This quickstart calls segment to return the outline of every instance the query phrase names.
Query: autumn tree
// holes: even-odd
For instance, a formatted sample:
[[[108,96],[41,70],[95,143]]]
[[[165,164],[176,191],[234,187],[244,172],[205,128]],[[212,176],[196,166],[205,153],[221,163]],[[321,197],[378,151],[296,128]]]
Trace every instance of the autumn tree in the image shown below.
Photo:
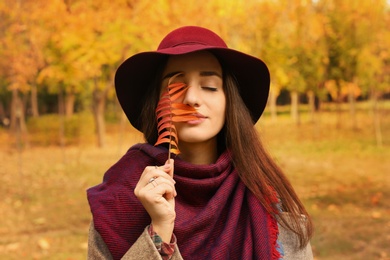
[[[314,112],[316,109],[314,99],[320,95],[320,91],[319,87],[324,78],[325,47],[322,40],[323,34],[322,25],[323,17],[317,10],[311,1],[305,1],[297,0],[295,1],[279,1],[279,6],[278,10],[282,10],[280,13],[279,37],[283,39],[284,51],[279,55],[284,55],[286,59],[284,63],[275,65],[278,67],[277,73],[284,78],[285,87],[289,90],[291,99],[291,117],[298,125],[300,122],[299,110],[300,96],[303,94],[307,94],[309,98],[310,109],[312,116],[312,120],[314,120]],[[283,68],[283,74],[279,68]]]
[[[37,78],[41,70],[45,69],[46,63],[43,52],[47,40],[50,36],[46,30],[44,16],[41,11],[44,6],[44,1],[6,1],[5,5],[1,7],[2,14],[4,21],[3,25],[6,29],[1,31],[5,33],[0,37],[0,44],[2,45],[3,55],[1,70],[1,74],[8,90],[12,92],[11,107],[10,111],[11,119],[11,130],[14,131],[19,127],[22,132],[26,132],[25,121],[25,112],[28,110],[32,116],[39,116],[38,103],[38,90]]]
[[[38,96],[47,92],[58,96],[58,111],[65,116],[71,116],[75,110],[75,103],[78,99],[85,109],[91,108],[94,116],[98,145],[104,146],[105,122],[104,118],[107,102],[116,104],[113,86],[115,71],[124,59],[138,52],[152,50],[156,48],[163,35],[180,26],[193,25],[208,27],[222,36],[231,48],[246,52],[265,61],[271,71],[271,89],[268,107],[274,120],[277,114],[276,103],[280,91],[289,91],[292,100],[291,115],[299,124],[299,97],[307,95],[313,117],[315,112],[314,100],[323,98],[326,89],[338,103],[348,98],[352,119],[354,114],[354,103],[358,95],[369,96],[376,102],[384,92],[388,91],[389,59],[387,48],[389,44],[389,7],[385,0],[378,1],[374,4],[367,0],[337,2],[333,0],[320,0],[316,1],[300,0],[289,1],[241,0],[224,1],[220,0],[207,1],[201,4],[182,0],[173,1],[165,0],[147,1],[141,0],[93,1],[71,0],[37,0],[15,1],[5,0],[0,3],[0,53],[3,58],[0,63],[0,116],[10,110],[13,128],[18,123],[24,129],[25,112],[29,110],[29,116],[39,116]]]
[[[371,6],[367,15],[369,19],[363,19],[362,21],[364,24],[365,32],[369,31],[371,32],[365,36],[370,38],[368,42],[363,48],[361,48],[358,55],[357,78],[357,82],[362,89],[363,93],[369,96],[372,105],[371,113],[373,120],[373,124],[377,146],[383,146],[383,141],[381,125],[381,110],[379,105],[379,101],[382,95],[390,92],[390,53],[388,49],[390,45],[390,33],[389,29],[390,23],[390,7],[383,1]]]
[[[34,73],[33,61],[31,55],[29,43],[29,39],[25,22],[25,18],[20,2],[9,1],[1,6],[2,16],[4,19],[2,25],[1,46],[3,57],[0,68],[2,69],[3,81],[6,85],[7,89],[11,92],[10,127],[13,132],[19,132],[26,133],[25,114],[25,102],[23,102],[23,95],[28,92],[28,82]]]
[[[105,127],[104,118],[106,101],[109,91],[112,91],[114,73],[117,67],[130,50],[137,51],[139,42],[137,31],[141,29],[130,22],[132,9],[131,1],[101,1],[97,2],[89,1],[60,1],[62,18],[59,25],[60,29],[54,33],[46,48],[46,53],[50,63],[40,74],[40,82],[50,86],[52,92],[58,93],[60,98],[63,93],[64,97],[60,99],[65,115],[70,116],[73,112],[76,95],[91,96],[92,110],[94,115],[98,146],[103,147],[105,143],[104,139]]]
[[[362,92],[358,79],[362,77],[358,73],[361,51],[373,42],[374,38],[372,36],[383,32],[384,27],[380,28],[375,26],[371,26],[372,21],[378,19],[377,16],[383,17],[383,12],[386,5],[385,1],[378,1],[374,4],[370,1],[358,1],[346,0],[341,2],[331,1],[319,1],[318,4],[328,19],[325,25],[325,36],[327,44],[329,64],[327,70],[328,81],[329,90],[338,104],[347,98],[350,104],[351,117],[353,129],[357,127],[355,112],[355,100]]]

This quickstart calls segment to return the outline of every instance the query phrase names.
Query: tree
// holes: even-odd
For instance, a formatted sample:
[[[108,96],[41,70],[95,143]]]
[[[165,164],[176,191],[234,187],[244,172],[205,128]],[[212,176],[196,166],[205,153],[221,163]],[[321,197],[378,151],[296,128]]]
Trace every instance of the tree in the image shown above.
[[[27,40],[26,27],[23,21],[23,14],[21,11],[21,4],[18,2],[9,2],[7,5],[1,6],[2,16],[6,21],[1,25],[3,26],[1,41],[3,52],[2,66],[0,66],[3,70],[2,73],[4,76],[8,88],[12,93],[12,97],[10,113],[10,128],[12,132],[20,132],[25,135],[27,131],[25,120],[24,105],[22,101],[21,94],[26,92],[28,89],[28,80],[32,73],[32,66],[29,66],[31,61],[28,54],[29,50]],[[3,63],[7,60],[7,64]]]
[[[385,27],[373,26],[373,21],[383,18],[385,13],[386,1],[376,1],[374,5],[371,1],[364,0],[358,1],[346,0],[341,2],[331,1],[319,1],[319,4],[328,19],[325,36],[327,43],[329,64],[327,70],[328,79],[334,81],[336,88],[336,100],[338,103],[342,102],[343,97],[342,93],[343,87],[349,86],[348,99],[350,106],[352,125],[353,129],[357,127],[355,115],[355,106],[356,92],[352,86],[362,87],[358,84],[361,77],[358,71],[362,53],[361,50],[363,50],[375,40],[375,35],[380,34],[386,31]]]
[[[363,93],[368,94],[370,98],[372,106],[372,116],[376,142],[378,146],[382,146],[383,142],[381,126],[381,119],[379,105],[379,101],[382,95],[390,92],[390,53],[387,48],[390,44],[390,31],[388,30],[390,23],[390,13],[385,1],[371,7],[370,12],[369,19],[365,19],[366,26],[370,29],[370,41],[359,52],[358,56],[357,77],[357,81],[363,90]]]

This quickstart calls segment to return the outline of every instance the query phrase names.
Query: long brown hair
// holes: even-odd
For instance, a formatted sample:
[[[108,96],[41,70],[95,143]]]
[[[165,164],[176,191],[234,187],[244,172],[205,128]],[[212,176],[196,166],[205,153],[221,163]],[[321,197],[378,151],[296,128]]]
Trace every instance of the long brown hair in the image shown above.
[[[298,236],[300,249],[305,247],[311,238],[313,231],[312,221],[304,206],[298,197],[291,184],[281,169],[275,162],[263,146],[258,132],[254,126],[250,113],[244,103],[239,93],[239,87],[232,73],[225,67],[221,63],[223,70],[223,81],[226,100],[226,106],[225,125],[218,137],[218,146],[219,150],[230,149],[232,156],[232,161],[236,169],[241,180],[248,188],[259,200],[268,212],[278,218],[279,223],[293,232]],[[153,144],[157,141],[157,125],[156,120],[151,120],[155,115],[155,110],[159,97],[159,90],[161,74],[164,65],[156,73],[155,81],[150,84],[148,93],[145,99],[141,117],[142,127],[144,137],[148,143]],[[273,198],[276,193],[280,203],[270,203],[269,198]],[[289,214],[279,214],[280,211],[285,212]]]
[[[226,99],[226,120],[225,124],[226,138],[226,147],[232,151],[232,159],[235,166],[242,181],[257,197],[262,204],[271,215],[277,213],[281,224],[291,230],[299,237],[300,247],[303,248],[309,241],[313,232],[313,227],[311,219],[305,208],[282,170],[275,162],[262,144],[259,134],[254,125],[248,110],[241,98],[237,84],[233,76],[233,74],[226,72],[224,76],[224,83]],[[267,198],[272,198],[275,191],[281,204],[269,204]],[[279,214],[280,210],[290,214]]]

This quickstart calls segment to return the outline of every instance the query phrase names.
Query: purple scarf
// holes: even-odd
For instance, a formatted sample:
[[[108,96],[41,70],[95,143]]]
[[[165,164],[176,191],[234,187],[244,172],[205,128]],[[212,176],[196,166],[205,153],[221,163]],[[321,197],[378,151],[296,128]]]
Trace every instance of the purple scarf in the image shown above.
[[[240,180],[232,164],[229,152],[224,152],[214,165],[194,165],[176,158],[175,163],[174,178],[176,182],[177,195],[176,200],[176,217],[174,233],[177,238],[178,247],[184,259],[277,259],[281,256],[277,250],[278,227],[275,218],[268,214],[259,202]],[[114,259],[120,259],[140,236],[146,226],[150,224],[150,217],[136,197],[133,192],[142,172],[146,166],[163,165],[167,159],[167,150],[160,147],[155,147],[149,144],[139,144],[134,146],[114,165],[105,173],[103,183],[91,188],[87,192],[95,227],[107,245]]]

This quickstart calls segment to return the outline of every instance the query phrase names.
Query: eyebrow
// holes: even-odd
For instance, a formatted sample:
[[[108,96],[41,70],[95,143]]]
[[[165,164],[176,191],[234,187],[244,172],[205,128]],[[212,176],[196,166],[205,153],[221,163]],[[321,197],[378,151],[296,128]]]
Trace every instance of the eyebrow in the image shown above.
[[[222,76],[218,73],[215,71],[201,71],[200,74],[200,76],[219,76],[217,77],[222,78]]]
[[[174,71],[172,72],[171,72],[165,75],[162,80],[169,78],[170,78],[175,75],[183,72],[179,71]]]
[[[215,71],[201,71],[200,74],[200,76],[204,77],[209,76],[216,76],[222,79],[222,76],[220,74]],[[169,78],[175,75],[180,73],[185,74],[181,71],[173,71],[175,72],[171,72],[165,75],[162,80]]]

